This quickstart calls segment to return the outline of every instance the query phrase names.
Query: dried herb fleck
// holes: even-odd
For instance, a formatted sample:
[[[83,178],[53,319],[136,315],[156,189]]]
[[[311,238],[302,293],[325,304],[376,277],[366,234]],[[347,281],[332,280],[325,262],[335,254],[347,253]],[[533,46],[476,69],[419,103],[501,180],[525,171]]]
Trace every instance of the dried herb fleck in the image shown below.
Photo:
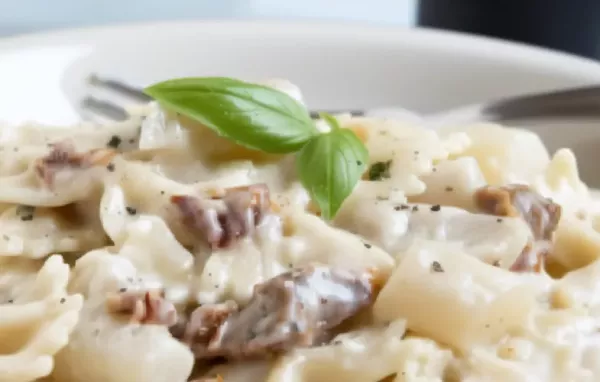
[[[35,208],[34,206],[22,205],[18,205],[16,209],[16,215],[19,216],[22,221],[32,221],[35,213]]]
[[[431,265],[431,269],[433,272],[440,273],[444,272],[444,270],[441,264],[437,261],[433,261]]]
[[[384,162],[377,162],[370,166],[368,173],[368,179],[372,181],[381,181],[379,180],[390,178],[390,174],[389,171],[392,161],[391,160]]]
[[[369,249],[373,246],[372,245],[367,243],[363,243],[365,247],[365,248]]]
[[[122,140],[119,136],[115,135],[113,135],[107,144],[108,147],[116,149],[118,148],[122,141]]]
[[[127,205],[126,210],[129,215],[134,215],[138,212],[137,211],[135,208],[128,206]]]
[[[441,210],[441,206],[439,205],[434,205],[432,206],[431,207],[431,211],[436,212]]]

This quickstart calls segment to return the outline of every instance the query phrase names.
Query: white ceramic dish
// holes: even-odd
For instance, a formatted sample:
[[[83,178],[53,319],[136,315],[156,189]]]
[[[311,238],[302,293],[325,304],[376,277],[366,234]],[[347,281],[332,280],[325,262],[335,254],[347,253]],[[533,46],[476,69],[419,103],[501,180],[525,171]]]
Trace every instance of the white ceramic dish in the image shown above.
[[[317,107],[344,108],[363,108],[396,105],[426,113],[503,96],[600,82],[600,65],[592,61],[532,47],[446,32],[388,27],[364,27],[351,24],[337,25],[309,23],[245,22],[218,22],[214,21],[140,24],[64,31],[0,40],[0,120],[18,123],[27,120],[36,120],[52,124],[73,123],[78,120],[77,101],[86,91],[84,79],[90,72],[97,72],[141,85],[176,76],[223,75],[254,79],[273,77],[287,77],[301,87],[309,103]],[[594,120],[584,123],[536,127],[552,150],[560,146],[572,147],[579,156],[584,178],[598,186],[600,177],[595,177],[594,163],[600,143],[600,132]]]

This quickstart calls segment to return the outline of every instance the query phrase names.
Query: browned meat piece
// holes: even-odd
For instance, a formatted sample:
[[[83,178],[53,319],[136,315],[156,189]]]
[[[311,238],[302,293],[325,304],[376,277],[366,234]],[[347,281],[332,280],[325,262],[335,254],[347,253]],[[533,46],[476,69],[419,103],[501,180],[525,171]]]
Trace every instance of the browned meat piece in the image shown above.
[[[193,311],[186,325],[181,339],[191,346],[194,342],[207,343],[216,335],[217,331],[229,317],[233,313],[239,311],[238,305],[232,301],[227,301],[226,303],[201,306]]]
[[[551,243],[552,237],[561,217],[561,206],[545,198],[525,185],[508,185],[503,187],[485,186],[476,191],[475,198],[478,208],[487,213],[499,216],[521,217],[530,227],[534,240],[525,247],[520,255],[510,269],[517,272],[542,271],[544,260],[551,249]]]
[[[53,144],[51,152],[46,156],[37,160],[34,165],[35,172],[50,189],[53,186],[56,173],[62,170],[69,169],[71,170],[84,169],[97,165],[107,165],[115,154],[115,151],[104,149],[97,149],[84,153],[77,153],[72,145],[68,142],[62,142],[57,144]]]
[[[501,187],[487,186],[478,189],[475,195],[477,206],[482,210],[488,213],[499,216],[521,217],[528,223],[536,240],[550,240],[554,231],[557,226],[561,216],[561,206],[545,198],[525,185],[509,185]]]
[[[541,240],[528,243],[514,262],[509,269],[510,271],[517,272],[542,272],[546,257],[550,254],[552,248],[551,241]]]
[[[212,198],[223,201],[223,208],[219,210],[205,202],[199,197],[180,195],[173,196],[171,200],[178,208],[182,215],[185,224],[193,230],[199,232],[203,239],[213,248],[222,248],[227,246],[237,239],[249,235],[260,222],[270,207],[269,191],[266,185],[262,184],[251,185],[251,186],[226,189],[222,194]]]
[[[208,314],[211,308],[207,305],[199,308],[200,313],[194,312],[191,321],[199,320],[188,324],[191,329],[187,330],[185,339],[198,359],[208,359],[218,357],[233,359],[265,357],[286,351],[295,347],[316,345],[328,331],[354,315],[372,302],[376,288],[373,284],[372,275],[368,273],[359,276],[348,271],[323,267],[308,267],[282,274],[256,286],[251,300],[247,306],[237,312],[219,305],[214,308],[219,310]],[[215,323],[222,322],[215,330]]]
[[[125,291],[107,296],[106,304],[107,310],[111,313],[128,316],[132,322],[144,324],[152,324],[170,326],[174,325],[177,321],[177,313],[174,306],[164,298],[164,293],[160,291],[132,292]]]

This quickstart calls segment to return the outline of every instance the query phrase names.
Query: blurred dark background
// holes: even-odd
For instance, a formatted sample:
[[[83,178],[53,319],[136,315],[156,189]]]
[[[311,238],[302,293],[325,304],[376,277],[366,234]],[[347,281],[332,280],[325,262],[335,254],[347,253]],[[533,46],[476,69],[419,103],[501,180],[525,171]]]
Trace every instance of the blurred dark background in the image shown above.
[[[412,27],[418,25],[484,35],[556,49],[596,59],[600,58],[600,0],[168,0],[0,0],[0,37],[61,28],[157,20],[200,19],[285,19],[353,22]]]
[[[478,34],[531,44],[563,51],[596,59],[600,58],[600,0],[420,0],[417,12],[417,25]]]

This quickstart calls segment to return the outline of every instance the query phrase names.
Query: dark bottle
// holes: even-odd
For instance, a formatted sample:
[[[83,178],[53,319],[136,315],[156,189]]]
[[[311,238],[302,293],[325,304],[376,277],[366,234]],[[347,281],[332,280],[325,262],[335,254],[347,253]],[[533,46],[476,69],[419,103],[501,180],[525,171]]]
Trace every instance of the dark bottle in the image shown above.
[[[418,24],[422,26],[472,33],[531,44],[598,59],[600,55],[600,0],[419,0]]]

